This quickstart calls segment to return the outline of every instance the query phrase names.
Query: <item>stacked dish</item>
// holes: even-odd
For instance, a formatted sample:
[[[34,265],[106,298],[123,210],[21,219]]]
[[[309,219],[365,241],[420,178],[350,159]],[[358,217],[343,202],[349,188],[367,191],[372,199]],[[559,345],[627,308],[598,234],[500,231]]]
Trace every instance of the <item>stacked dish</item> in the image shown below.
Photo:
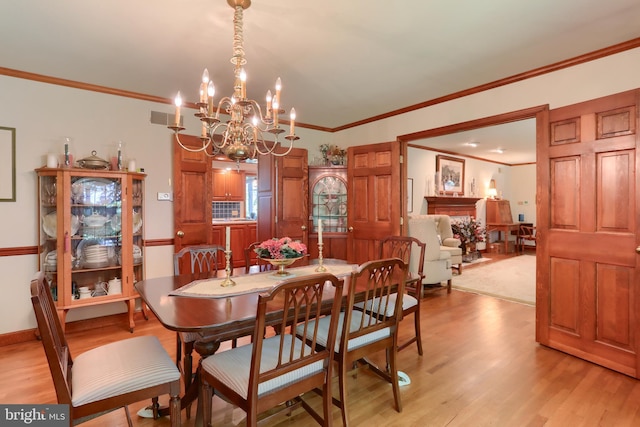
[[[46,269],[53,270],[55,271],[57,268],[57,252],[58,251],[54,250],[50,252],[45,256],[45,258],[44,265]]]
[[[92,245],[85,248],[83,252],[84,266],[86,268],[99,268],[107,266],[109,263],[109,252],[107,246],[97,245]]]
[[[134,264],[138,264],[142,263],[142,251],[140,247],[136,245],[133,245],[133,260]]]

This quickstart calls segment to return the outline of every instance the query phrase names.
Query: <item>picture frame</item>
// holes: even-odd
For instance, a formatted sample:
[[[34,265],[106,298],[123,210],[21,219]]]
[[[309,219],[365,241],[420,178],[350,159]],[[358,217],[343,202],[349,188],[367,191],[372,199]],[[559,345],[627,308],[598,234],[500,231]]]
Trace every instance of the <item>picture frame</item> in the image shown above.
[[[16,128],[0,127],[0,202],[16,202]]]
[[[460,196],[464,195],[465,163],[464,159],[441,155],[436,155],[436,171],[438,179],[438,189],[441,194],[452,196]]]

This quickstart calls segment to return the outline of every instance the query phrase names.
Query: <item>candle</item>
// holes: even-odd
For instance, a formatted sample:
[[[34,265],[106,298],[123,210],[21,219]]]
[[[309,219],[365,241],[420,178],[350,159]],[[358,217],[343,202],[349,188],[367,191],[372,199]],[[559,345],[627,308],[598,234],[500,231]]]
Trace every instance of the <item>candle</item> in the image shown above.
[[[272,103],[272,94],[270,90],[268,90],[266,96],[267,108],[266,117],[269,118],[271,117]]]
[[[274,119],[274,127],[277,128],[278,126],[278,115],[279,105],[276,98],[272,102],[273,107]]]
[[[214,85],[212,81],[209,81],[207,88],[208,104],[209,102],[208,108],[209,112],[208,115],[211,116],[213,115],[213,98],[215,94],[215,89]]]
[[[292,108],[290,112],[290,135],[293,136],[294,136],[295,132],[295,125],[296,113],[295,108]]]
[[[281,88],[282,86],[280,77],[278,77],[276,81],[276,92],[275,101],[277,101],[278,105],[280,104],[280,100]],[[274,108],[276,108],[275,106]]]
[[[230,227],[228,226],[226,226],[226,246],[225,248],[228,253],[230,250]]]
[[[135,172],[136,170],[136,164],[135,159],[130,159],[128,163],[128,171],[131,172]]]
[[[175,98],[174,102],[176,107],[175,112],[175,125],[178,126],[180,125],[180,108],[182,103],[182,99],[180,93],[181,92],[178,92]]]
[[[244,99],[246,98],[246,73],[244,69],[241,69],[240,75],[241,93],[241,98]]]
[[[318,244],[322,244],[323,243],[322,232],[322,221],[320,218],[318,221]]]

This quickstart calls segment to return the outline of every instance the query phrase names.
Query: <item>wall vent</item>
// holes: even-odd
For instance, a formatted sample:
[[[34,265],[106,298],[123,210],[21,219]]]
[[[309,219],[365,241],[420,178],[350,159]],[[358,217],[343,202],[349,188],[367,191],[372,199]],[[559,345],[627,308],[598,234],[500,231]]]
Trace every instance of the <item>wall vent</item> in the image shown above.
[[[151,111],[150,122],[153,124],[157,124],[167,126],[175,123],[175,114],[171,114],[157,111]],[[180,119],[180,125],[183,126],[183,116]]]

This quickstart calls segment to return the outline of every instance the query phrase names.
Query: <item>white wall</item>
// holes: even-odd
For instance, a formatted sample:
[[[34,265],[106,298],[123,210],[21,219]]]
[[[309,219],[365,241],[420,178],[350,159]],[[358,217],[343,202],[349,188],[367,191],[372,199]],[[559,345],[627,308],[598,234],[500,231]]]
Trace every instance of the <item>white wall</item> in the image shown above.
[[[136,158],[138,167],[143,167],[148,175],[146,183],[145,230],[147,239],[173,238],[172,203],[155,201],[155,193],[171,191],[169,180],[172,175],[170,134],[164,126],[149,124],[150,110],[172,112],[171,106],[8,77],[0,75],[0,126],[17,128],[17,202],[0,204],[0,247],[37,246],[36,179],[33,169],[44,165],[46,152],[61,150],[61,138],[68,135],[74,138],[74,155],[78,158],[88,156],[93,149],[101,155],[116,141],[125,141],[125,158]],[[347,130],[332,135],[298,127],[301,138],[295,145],[309,149],[309,159],[318,154],[317,147],[323,143],[334,143],[343,147],[395,140],[400,135],[548,103],[553,108],[640,87],[640,74],[637,70],[640,59],[640,48],[550,74]],[[37,268],[37,256],[0,257],[0,291],[3,296],[0,303],[0,334],[32,328],[36,325],[29,299],[28,284]],[[171,247],[147,249],[146,258],[147,278],[171,274]],[[86,313],[79,310],[70,311],[69,320],[101,314],[102,309],[88,309]],[[414,178],[414,193],[420,192],[420,181],[427,178],[415,171],[411,157],[408,163]],[[489,177],[469,160],[467,176],[474,174],[483,182]],[[185,113],[186,125],[196,135],[200,129],[190,114]],[[505,187],[505,196],[525,200],[522,196]],[[104,310],[123,311],[120,306],[104,307]],[[425,164],[435,165],[435,160],[427,159]],[[414,197],[414,203],[420,203],[420,198]]]

